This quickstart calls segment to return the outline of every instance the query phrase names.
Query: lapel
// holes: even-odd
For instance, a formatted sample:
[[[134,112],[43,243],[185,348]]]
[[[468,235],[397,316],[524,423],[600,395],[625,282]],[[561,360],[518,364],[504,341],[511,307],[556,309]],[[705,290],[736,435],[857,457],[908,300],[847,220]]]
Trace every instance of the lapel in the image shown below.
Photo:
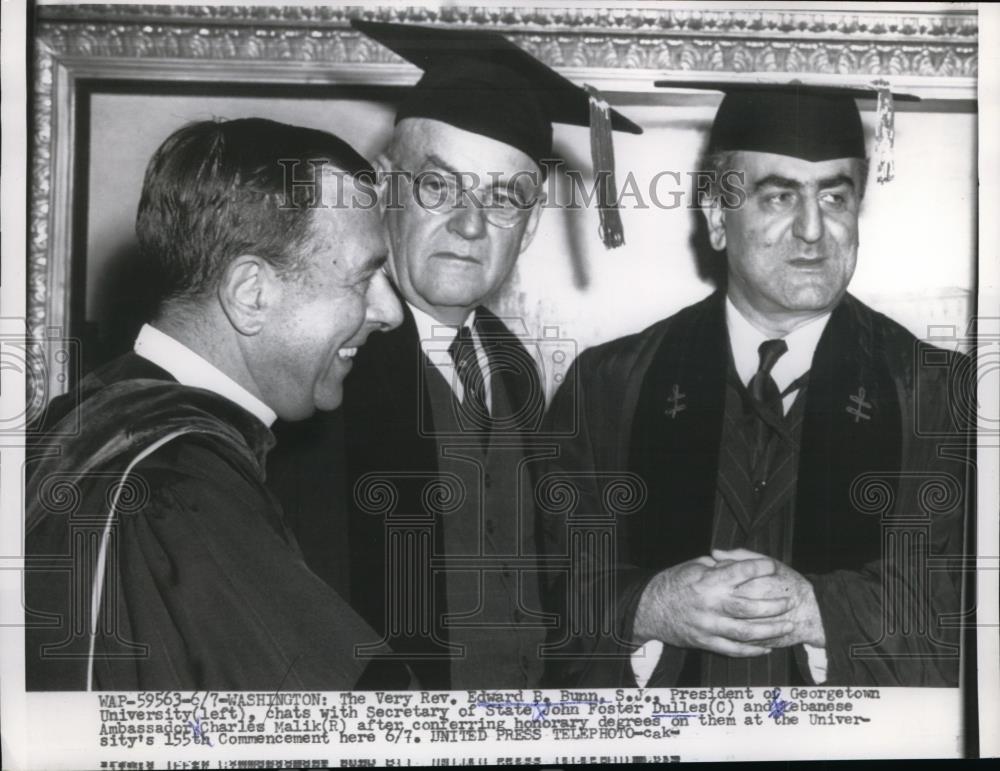
[[[638,566],[656,568],[679,563],[709,552],[724,407],[728,343],[724,315],[724,294],[720,291],[676,314],[651,362],[639,396],[632,427],[629,468],[645,480],[649,494],[641,517],[629,518],[625,546],[632,555],[639,555]]]
[[[488,357],[493,401],[489,442],[492,450],[486,462],[493,464],[513,464],[516,474],[528,450],[523,445],[526,439],[539,428],[545,409],[545,399],[536,363],[518,336],[511,331],[504,322],[485,307],[481,306],[476,309],[476,330]],[[487,496],[493,506],[499,504],[503,496],[514,496],[505,506],[501,519],[513,542],[505,538],[500,544],[487,528],[484,534],[494,554],[508,553],[516,542],[515,550],[523,547],[517,540],[521,534],[520,525],[533,522],[533,516],[525,516],[532,505],[530,496],[525,496],[518,485],[508,491],[495,490]],[[512,598],[526,586],[532,586],[532,577],[502,570],[499,578]],[[492,451],[503,444],[505,449]],[[517,460],[510,456],[516,452]]]
[[[723,422],[718,460],[718,490],[744,533],[749,533],[755,525],[756,514],[753,487],[748,471],[751,452],[750,440],[745,429],[748,396],[736,372],[727,336],[727,385],[723,399]]]
[[[801,420],[801,414],[790,414],[784,425],[785,433],[791,435],[787,440],[782,439],[780,445],[775,448],[772,457],[770,474],[764,494],[757,510],[753,524],[754,529],[763,529],[776,514],[786,511],[785,507],[790,499],[794,500],[800,454],[796,433],[792,421]]]
[[[535,361],[517,336],[496,316],[484,306],[476,308],[476,330],[489,360],[490,375],[494,382],[501,380],[507,399],[506,409],[495,410],[492,416],[492,432],[510,432],[533,431],[540,425],[545,406],[545,400]]]
[[[810,373],[806,397],[796,502],[793,566],[802,571],[817,573],[859,566],[881,556],[881,523],[878,517],[857,512],[852,502],[852,483],[862,473],[874,471],[898,472],[901,462],[902,432],[900,407],[894,382],[888,370],[882,335],[873,323],[875,314],[848,294],[835,309],[817,347]],[[894,499],[894,489],[887,492]]]

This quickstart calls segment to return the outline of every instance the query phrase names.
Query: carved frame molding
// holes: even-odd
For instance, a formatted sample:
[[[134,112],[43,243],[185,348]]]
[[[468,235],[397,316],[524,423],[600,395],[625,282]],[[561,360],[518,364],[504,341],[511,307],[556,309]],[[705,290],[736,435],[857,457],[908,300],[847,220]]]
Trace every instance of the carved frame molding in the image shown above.
[[[36,17],[31,95],[30,226],[27,274],[27,329],[31,340],[44,341],[50,330],[69,331],[77,88],[80,81],[165,81],[218,83],[407,85],[415,81],[419,71],[348,27],[351,18],[495,29],[572,79],[583,80],[621,98],[667,99],[652,84],[656,78],[744,79],[767,73],[793,73],[805,81],[834,78],[845,83],[885,78],[897,88],[935,99],[975,99],[978,60],[978,19],[975,10],[924,12],[800,10],[731,10],[709,7],[629,8],[625,7],[541,8],[460,6],[439,9],[347,6],[184,6],[90,5],[86,6],[39,6]],[[68,363],[54,359],[29,364],[29,402],[65,391]]]

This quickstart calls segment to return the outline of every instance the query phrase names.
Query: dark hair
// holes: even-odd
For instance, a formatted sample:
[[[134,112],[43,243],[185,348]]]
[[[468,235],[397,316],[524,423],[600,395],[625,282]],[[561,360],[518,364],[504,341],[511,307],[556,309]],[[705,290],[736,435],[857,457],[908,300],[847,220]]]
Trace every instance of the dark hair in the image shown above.
[[[266,260],[284,273],[295,273],[304,261],[303,247],[309,244],[312,208],[322,205],[320,185],[304,184],[300,181],[316,178],[324,167],[337,169],[357,180],[374,180],[374,168],[348,144],[329,132],[284,124],[266,119],[251,118],[227,121],[206,121],[189,124],[172,133],[155,152],[146,170],[135,227],[143,259],[158,283],[160,301],[195,298],[213,291],[229,261],[242,254],[254,254]]]

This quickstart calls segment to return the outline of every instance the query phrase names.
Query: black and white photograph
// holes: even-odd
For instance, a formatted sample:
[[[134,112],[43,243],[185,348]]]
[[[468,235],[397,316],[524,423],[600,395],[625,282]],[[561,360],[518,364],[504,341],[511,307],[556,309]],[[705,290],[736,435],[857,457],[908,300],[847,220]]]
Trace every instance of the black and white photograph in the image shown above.
[[[181,4],[32,2],[4,12],[2,415],[0,438],[3,768],[219,768],[994,757],[1000,753],[998,438],[1000,434],[1000,224],[997,220],[1000,15],[977,3],[578,2]]]

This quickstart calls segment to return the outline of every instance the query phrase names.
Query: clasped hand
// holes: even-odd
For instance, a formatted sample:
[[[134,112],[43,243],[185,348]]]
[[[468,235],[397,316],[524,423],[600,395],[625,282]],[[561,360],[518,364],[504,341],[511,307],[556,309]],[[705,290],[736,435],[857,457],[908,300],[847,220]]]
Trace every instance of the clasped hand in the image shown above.
[[[635,616],[634,633],[639,645],[654,638],[675,646],[702,649],[732,657],[751,657],[769,653],[774,648],[806,643],[820,647],[826,646],[822,624],[811,583],[804,577],[779,561],[748,550],[739,549],[730,551],[714,550],[711,554],[669,568],[656,575],[644,590]]]

